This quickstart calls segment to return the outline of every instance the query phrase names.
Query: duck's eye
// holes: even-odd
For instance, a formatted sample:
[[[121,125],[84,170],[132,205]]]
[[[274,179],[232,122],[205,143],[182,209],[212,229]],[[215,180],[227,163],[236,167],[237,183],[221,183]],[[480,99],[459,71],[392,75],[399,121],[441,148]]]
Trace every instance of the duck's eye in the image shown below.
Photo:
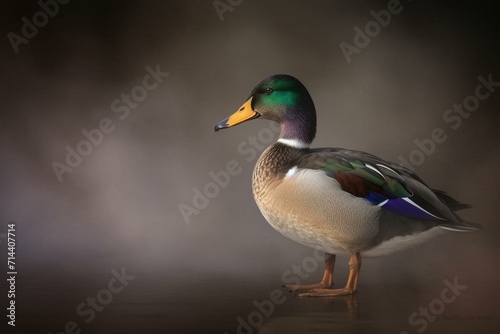
[[[273,90],[272,88],[266,88],[265,92],[267,93],[265,94],[270,94],[274,91]]]

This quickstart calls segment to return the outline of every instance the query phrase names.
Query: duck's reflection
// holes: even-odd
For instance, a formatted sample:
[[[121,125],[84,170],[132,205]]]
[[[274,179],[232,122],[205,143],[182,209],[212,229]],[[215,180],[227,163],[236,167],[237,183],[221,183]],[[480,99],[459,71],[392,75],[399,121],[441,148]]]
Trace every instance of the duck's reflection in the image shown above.
[[[266,321],[257,331],[259,333],[302,333],[316,331],[321,333],[326,332],[342,332],[343,329],[348,330],[352,329],[360,318],[358,310],[358,300],[357,293],[353,295],[332,297],[326,298],[310,298],[298,297],[303,302],[301,306],[304,312],[294,312],[293,315],[289,314],[285,315],[275,314]]]
[[[328,298],[324,298],[324,304],[332,305],[333,307],[332,311],[335,312],[340,311],[343,307],[348,321],[354,321],[359,319],[358,312],[358,299],[357,294],[352,294],[352,295],[332,297]]]

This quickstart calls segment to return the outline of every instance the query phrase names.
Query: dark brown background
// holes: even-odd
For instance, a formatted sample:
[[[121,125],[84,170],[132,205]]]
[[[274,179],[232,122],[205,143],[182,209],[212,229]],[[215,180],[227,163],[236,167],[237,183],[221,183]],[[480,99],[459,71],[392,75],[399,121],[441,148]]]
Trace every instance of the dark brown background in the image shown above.
[[[280,236],[261,217],[251,195],[251,172],[255,162],[238,153],[238,145],[267,125],[266,121],[255,121],[215,134],[212,126],[238,108],[258,81],[277,72],[297,76],[308,88],[316,104],[319,122],[315,146],[338,146],[371,152],[390,160],[406,157],[417,147],[413,140],[427,138],[436,126],[445,129],[448,138],[416,171],[430,184],[474,206],[461,215],[484,226],[484,231],[471,234],[451,234],[404,253],[363,262],[359,294],[353,299],[305,300],[288,297],[259,330],[263,333],[347,332],[416,332],[407,320],[409,315],[439,296],[444,280],[456,278],[469,287],[425,332],[482,333],[499,326],[498,287],[499,226],[497,216],[499,196],[500,88],[454,131],[442,119],[444,111],[474,92],[479,74],[500,81],[498,8],[489,3],[402,1],[403,10],[348,65],[339,47],[340,42],[353,43],[354,29],[373,19],[369,12],[387,8],[387,1],[344,2],[332,1],[244,1],[220,21],[211,1],[73,1],[61,7],[59,13],[15,55],[6,36],[8,32],[20,33],[22,16],[30,17],[40,9],[35,1],[7,1],[2,10],[2,119],[0,123],[1,171],[0,233],[5,233],[7,222],[17,222],[18,310],[16,332],[58,333],[70,319],[82,324],[82,333],[147,332],[236,333],[237,316],[245,318],[255,309],[251,301],[267,299],[271,291],[281,285],[281,274],[313,252]],[[117,128],[60,184],[51,168],[52,161],[64,161],[66,144],[74,148],[82,138],[81,130],[95,128],[103,117],[112,118]],[[211,181],[209,173],[223,170],[229,160],[237,160],[243,170],[187,225],[180,214],[179,203],[191,204],[194,190]],[[124,267],[137,278],[87,326],[75,312],[76,306],[108,285],[110,270]],[[110,109],[110,103],[142,82],[146,66],[157,66],[171,75],[121,122]],[[341,286],[347,275],[346,259],[341,258],[334,279]],[[6,254],[5,239],[1,239],[2,254]],[[320,278],[320,269],[309,280]]]

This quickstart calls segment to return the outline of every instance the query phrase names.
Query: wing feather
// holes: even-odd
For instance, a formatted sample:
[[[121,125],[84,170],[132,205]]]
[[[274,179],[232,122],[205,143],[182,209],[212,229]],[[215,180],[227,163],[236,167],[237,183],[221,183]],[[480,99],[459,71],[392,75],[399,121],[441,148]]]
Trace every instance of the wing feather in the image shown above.
[[[423,180],[412,171],[405,167],[393,162],[386,161],[371,154],[359,151],[329,148],[311,149],[309,153],[299,158],[294,164],[300,169],[306,169],[323,170],[325,174],[339,182],[343,190],[355,196],[365,198],[373,204],[407,217],[412,218],[435,221],[444,228],[459,230],[476,229],[468,225],[457,215],[453,211],[468,207],[468,205],[458,202],[442,191],[436,191],[429,188]]]

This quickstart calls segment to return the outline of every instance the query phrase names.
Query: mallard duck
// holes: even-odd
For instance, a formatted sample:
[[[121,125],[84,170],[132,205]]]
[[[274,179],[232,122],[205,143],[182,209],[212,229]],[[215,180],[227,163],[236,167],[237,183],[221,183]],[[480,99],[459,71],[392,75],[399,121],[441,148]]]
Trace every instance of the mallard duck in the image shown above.
[[[465,232],[477,230],[479,226],[462,220],[454,211],[470,207],[454,199],[445,192],[432,189],[416,174],[403,166],[364,152],[338,148],[309,148],[316,134],[316,113],[313,101],[305,86],[297,79],[289,75],[279,74],[265,79],[254,88],[246,102],[234,114],[215,125],[215,131],[231,127],[243,122],[259,118],[271,120],[280,123],[280,138],[262,153],[253,171],[252,187],[255,201],[262,214],[271,226],[283,235],[301,244],[318,249],[325,253],[325,267],[321,283],[308,285],[286,285],[300,296],[331,296],[348,295],[356,292],[362,257],[387,255],[421,243],[447,230]],[[333,272],[337,254],[350,256],[348,280],[344,288],[333,288]]]

